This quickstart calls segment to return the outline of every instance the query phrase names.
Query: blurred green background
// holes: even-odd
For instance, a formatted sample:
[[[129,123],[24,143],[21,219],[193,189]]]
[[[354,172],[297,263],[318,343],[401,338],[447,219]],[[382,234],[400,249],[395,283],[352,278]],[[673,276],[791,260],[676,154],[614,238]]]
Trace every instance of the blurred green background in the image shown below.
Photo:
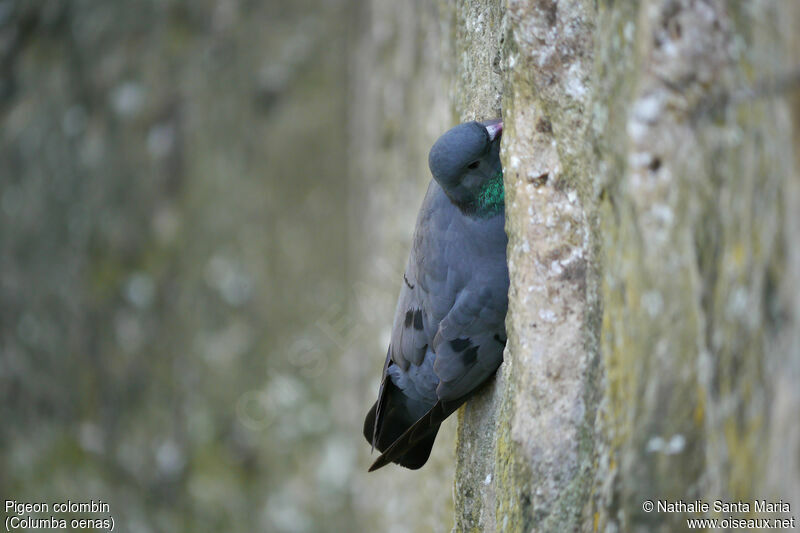
[[[356,511],[354,473],[365,471],[368,448],[357,432],[367,405],[359,403],[365,386],[373,396],[386,344],[377,336],[369,341],[370,368],[341,357],[367,329],[355,330],[350,306],[353,280],[349,278],[346,98],[348,30],[352,13],[347,0],[137,0],[0,0],[0,299],[0,492],[4,499],[53,502],[98,499],[109,502],[119,531],[342,531],[366,528],[364,514]],[[377,285],[382,303],[375,320],[390,317],[396,286]],[[351,383],[330,377],[355,376]]]

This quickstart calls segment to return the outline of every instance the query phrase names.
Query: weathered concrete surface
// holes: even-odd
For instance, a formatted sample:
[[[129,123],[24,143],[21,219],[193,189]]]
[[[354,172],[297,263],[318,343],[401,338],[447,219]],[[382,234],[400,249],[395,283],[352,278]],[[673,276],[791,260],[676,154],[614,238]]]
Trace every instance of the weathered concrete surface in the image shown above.
[[[644,499],[727,501],[780,498],[800,507],[800,434],[796,423],[800,397],[800,253],[792,240],[800,228],[800,183],[797,157],[800,108],[794,60],[800,56],[800,7],[791,1],[735,3],[716,0],[649,0],[637,3],[505,0],[501,2],[470,1],[439,11],[441,26],[431,25],[431,11],[412,15],[443,41],[425,49],[424,59],[437,64],[428,74],[450,88],[448,96],[457,119],[492,116],[501,104],[505,127],[502,155],[506,179],[510,274],[509,344],[498,376],[460,412],[455,489],[455,531],[671,531],[685,528],[684,515],[642,511]],[[419,123],[441,132],[447,112]],[[423,70],[417,68],[403,86],[413,95]],[[435,467],[415,474],[421,484],[441,475]],[[392,90],[397,73],[377,83]],[[421,112],[408,106],[405,117]]]
[[[800,406],[796,383],[800,352],[798,348],[797,256],[788,255],[797,204],[792,122],[784,93],[776,92],[772,79],[793,70],[791,20],[796,26],[800,12],[792,2],[752,2],[746,9],[727,2],[646,2],[637,12],[603,7],[599,13],[597,39],[598,92],[594,112],[598,134],[595,149],[601,156],[595,188],[599,191],[599,236],[603,253],[603,320],[601,332],[605,377],[597,443],[596,522],[601,529],[664,531],[685,527],[683,515],[642,512],[644,498],[728,501],[779,498],[795,503],[800,501],[798,461],[781,461],[781,456],[797,456],[800,444],[797,434],[778,435],[789,422],[786,409]],[[752,85],[761,94],[746,94]]]
[[[586,106],[591,93],[587,83],[592,66],[592,3],[574,3],[567,11],[552,3],[509,2],[507,8],[501,53],[504,85],[503,114],[506,126],[503,153],[507,194],[507,229],[509,236],[509,267],[512,280],[508,325],[509,343],[504,364],[492,400],[484,405],[470,404],[464,417],[457,478],[458,530],[527,530],[534,526],[558,528],[576,524],[589,489],[592,442],[590,430],[596,403],[586,400],[594,395],[596,343],[590,343],[592,307],[587,277],[594,256],[591,226],[591,189],[587,184],[585,152]],[[476,440],[469,439],[471,425],[494,428]]]

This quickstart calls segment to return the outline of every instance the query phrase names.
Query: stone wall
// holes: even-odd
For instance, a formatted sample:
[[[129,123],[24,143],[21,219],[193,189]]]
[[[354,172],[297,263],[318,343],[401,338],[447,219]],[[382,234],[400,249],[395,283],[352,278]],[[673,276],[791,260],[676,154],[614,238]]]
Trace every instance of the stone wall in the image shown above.
[[[363,245],[373,258],[402,241],[393,263],[401,270],[415,213],[428,178],[424,157],[435,136],[457,121],[495,116],[502,107],[510,274],[509,344],[498,376],[459,413],[455,491],[455,529],[495,531],[565,530],[666,531],[683,527],[683,516],[643,512],[643,499],[725,500],[782,499],[800,507],[800,434],[796,423],[800,394],[800,255],[792,239],[800,224],[800,180],[797,173],[798,58],[800,10],[792,1],[735,3],[718,0],[649,0],[641,2],[478,1],[400,6],[386,0],[372,0],[357,31],[351,108],[355,117],[350,134],[356,184],[375,182],[375,191],[365,191],[352,212],[376,222]],[[406,513],[420,498],[440,510],[450,496],[446,434],[436,446],[434,464],[417,473],[392,472],[377,482]]]

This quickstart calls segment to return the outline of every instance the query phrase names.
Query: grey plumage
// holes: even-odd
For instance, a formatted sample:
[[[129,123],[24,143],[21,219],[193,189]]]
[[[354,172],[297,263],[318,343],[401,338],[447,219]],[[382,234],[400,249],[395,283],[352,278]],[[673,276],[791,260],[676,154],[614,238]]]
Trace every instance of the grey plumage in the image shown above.
[[[500,366],[506,338],[504,323],[507,307],[508,278],[502,180],[499,150],[502,121],[462,123],[441,136],[430,151],[429,164],[433,177],[419,213],[410,254],[398,301],[378,399],[365,419],[364,434],[369,442],[383,452],[369,470],[373,470],[392,462],[415,470],[426,462],[441,422],[461,405]]]

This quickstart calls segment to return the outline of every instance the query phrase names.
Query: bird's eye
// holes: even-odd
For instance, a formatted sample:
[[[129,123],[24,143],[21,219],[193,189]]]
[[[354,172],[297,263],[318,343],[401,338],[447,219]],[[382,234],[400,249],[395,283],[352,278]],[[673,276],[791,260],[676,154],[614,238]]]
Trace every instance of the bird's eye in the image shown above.
[[[474,161],[467,166],[467,168],[472,169],[476,169],[480,165],[480,161]]]

